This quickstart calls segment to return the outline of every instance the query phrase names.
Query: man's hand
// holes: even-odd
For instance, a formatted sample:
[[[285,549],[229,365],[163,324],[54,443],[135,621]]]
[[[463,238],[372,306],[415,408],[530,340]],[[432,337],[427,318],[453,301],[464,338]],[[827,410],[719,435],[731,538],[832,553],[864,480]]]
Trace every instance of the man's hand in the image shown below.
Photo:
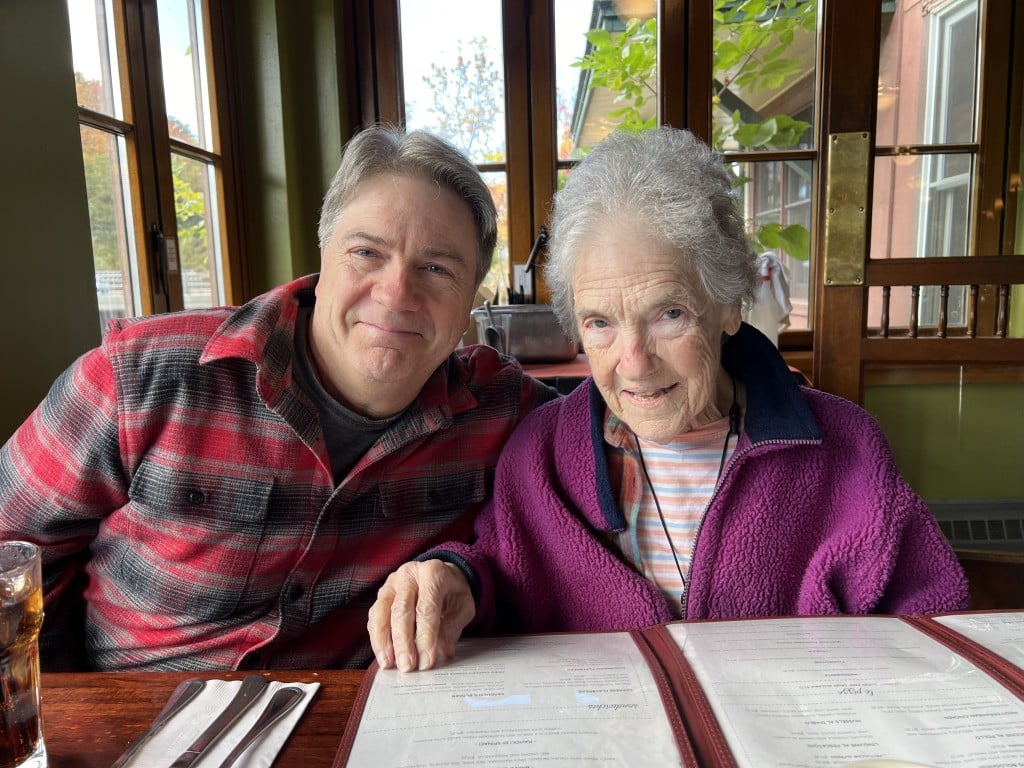
[[[475,615],[475,604],[466,577],[457,566],[438,560],[430,560],[423,562],[407,562],[387,578],[369,612],[368,629],[372,647],[381,668],[396,667],[402,671],[431,669],[441,656],[449,659],[454,657],[455,645],[463,630]]]

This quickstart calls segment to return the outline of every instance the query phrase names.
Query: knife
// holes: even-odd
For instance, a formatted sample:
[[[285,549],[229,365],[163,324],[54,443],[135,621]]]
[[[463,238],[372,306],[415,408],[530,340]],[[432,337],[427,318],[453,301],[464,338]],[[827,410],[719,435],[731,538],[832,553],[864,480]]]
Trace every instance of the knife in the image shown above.
[[[140,737],[128,747],[110,768],[122,768],[141,748],[148,741],[169,721],[182,709],[198,695],[205,685],[205,681],[201,679],[189,679],[179,684],[168,699],[164,707]]]
[[[228,731],[234,723],[256,699],[267,684],[267,680],[261,675],[249,675],[244,680],[232,700],[211,725],[195,740],[191,746],[175,759],[169,768],[188,768],[216,743],[221,736]]]

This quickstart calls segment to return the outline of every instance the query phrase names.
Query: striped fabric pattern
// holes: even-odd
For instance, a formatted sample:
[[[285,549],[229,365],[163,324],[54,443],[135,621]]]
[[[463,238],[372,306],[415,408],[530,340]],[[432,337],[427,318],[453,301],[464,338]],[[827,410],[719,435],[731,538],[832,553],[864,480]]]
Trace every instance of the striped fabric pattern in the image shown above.
[[[724,445],[728,431],[728,418],[723,418],[683,435],[664,445],[639,439],[650,484],[644,474],[634,435],[625,424],[612,415],[606,418],[605,440],[617,449],[609,452],[613,475],[622,477],[619,494],[620,505],[628,524],[626,530],[617,535],[617,543],[626,559],[641,573],[660,588],[675,616],[681,616],[681,599],[685,585],[682,579],[688,576],[696,535],[717,483]],[[737,440],[730,438],[725,461],[731,457]]]
[[[304,668],[366,665],[370,659],[365,614],[385,576],[394,568],[444,540],[468,538],[473,516],[490,490],[497,458],[508,435],[530,409],[555,395],[487,348],[460,348],[428,381],[418,399],[335,488],[315,408],[291,378],[294,322],[300,302],[313,302],[314,275],[266,293],[239,309],[202,310],[116,322],[100,347],[79,358],[56,382],[44,401],[0,451],[0,537],[32,540],[43,546],[46,621],[41,645],[45,667],[65,667],[84,653],[88,666],[100,669],[198,670],[249,667]]]

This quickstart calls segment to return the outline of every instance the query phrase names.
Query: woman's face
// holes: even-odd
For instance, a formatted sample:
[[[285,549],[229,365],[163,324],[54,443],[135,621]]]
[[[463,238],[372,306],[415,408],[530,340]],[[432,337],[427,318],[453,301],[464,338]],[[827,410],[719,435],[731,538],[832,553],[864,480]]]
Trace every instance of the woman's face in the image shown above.
[[[677,250],[630,218],[623,221],[607,221],[583,241],[573,277],[576,322],[595,382],[611,411],[643,439],[667,444],[676,436],[719,418],[727,411],[733,395],[729,378],[720,367],[722,333],[734,334],[740,326],[739,306],[713,305],[706,297],[696,277]]]

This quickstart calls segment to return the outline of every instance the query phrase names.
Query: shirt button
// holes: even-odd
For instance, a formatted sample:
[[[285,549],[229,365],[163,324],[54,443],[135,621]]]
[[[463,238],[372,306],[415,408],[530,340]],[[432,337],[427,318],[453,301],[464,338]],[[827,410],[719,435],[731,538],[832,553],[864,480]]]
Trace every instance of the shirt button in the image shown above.
[[[304,593],[304,587],[300,584],[293,584],[290,588],[288,594],[289,599],[294,602],[300,600]]]
[[[205,502],[205,494],[201,490],[195,489],[188,492],[188,501],[190,504],[198,506]]]

